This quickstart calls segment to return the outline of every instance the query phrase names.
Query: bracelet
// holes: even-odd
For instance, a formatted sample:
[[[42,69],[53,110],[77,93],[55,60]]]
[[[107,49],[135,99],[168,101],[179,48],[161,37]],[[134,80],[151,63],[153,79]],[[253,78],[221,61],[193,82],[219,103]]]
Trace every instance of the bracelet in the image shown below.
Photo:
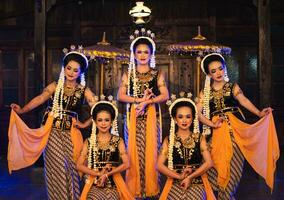
[[[150,100],[153,105],[155,103],[153,98],[150,99]]]

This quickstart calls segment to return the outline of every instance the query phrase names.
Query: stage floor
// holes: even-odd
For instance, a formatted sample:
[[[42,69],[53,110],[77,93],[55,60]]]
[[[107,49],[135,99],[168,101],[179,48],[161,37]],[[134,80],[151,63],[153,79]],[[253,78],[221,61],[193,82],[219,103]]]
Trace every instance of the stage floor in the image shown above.
[[[42,167],[31,167],[21,170],[14,172],[10,175],[8,174],[6,158],[2,156],[0,159],[0,200],[36,200],[40,199],[43,200],[47,199],[46,195],[44,179],[44,171]],[[236,198],[240,200],[284,200],[284,161],[283,156],[278,161],[277,166],[278,164],[277,170],[274,193],[270,194],[269,188],[266,186],[262,178],[258,177],[254,171],[250,167],[247,163],[245,164],[244,173],[240,184],[238,189]]]

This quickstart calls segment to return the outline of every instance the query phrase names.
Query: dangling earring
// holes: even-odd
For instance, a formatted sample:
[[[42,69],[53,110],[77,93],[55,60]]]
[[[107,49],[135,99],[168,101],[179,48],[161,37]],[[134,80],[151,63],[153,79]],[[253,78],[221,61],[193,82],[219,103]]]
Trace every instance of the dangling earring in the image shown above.
[[[155,56],[154,51],[153,53],[150,60],[150,67],[154,69],[156,65]]]
[[[93,120],[92,119],[93,124],[92,122],[92,132],[89,142],[90,140],[90,142],[89,146],[90,145],[89,149],[88,162],[88,167],[90,168],[94,167],[95,169],[96,165],[96,162],[95,164],[96,158],[97,144],[96,127],[95,121]]]
[[[80,78],[80,84],[83,86],[87,85],[86,84],[85,80],[85,76],[84,73],[81,73]]]
[[[112,122],[112,126],[111,133],[114,135],[119,136],[118,130],[117,119],[114,119],[113,124]]]
[[[55,115],[54,115],[55,117],[60,116],[61,120],[62,119],[63,101],[64,85],[65,75],[64,71],[64,67],[62,67],[61,70],[58,82],[56,88],[56,90],[54,96],[52,111]]]
[[[223,67],[225,67],[224,71],[225,69],[224,74],[224,81],[229,82],[229,79],[227,71],[227,67],[225,66]]]
[[[175,123],[172,117],[171,116],[171,121],[170,132],[169,139],[168,150],[169,148],[168,153],[168,168],[172,170],[173,168],[173,150],[175,135]]]

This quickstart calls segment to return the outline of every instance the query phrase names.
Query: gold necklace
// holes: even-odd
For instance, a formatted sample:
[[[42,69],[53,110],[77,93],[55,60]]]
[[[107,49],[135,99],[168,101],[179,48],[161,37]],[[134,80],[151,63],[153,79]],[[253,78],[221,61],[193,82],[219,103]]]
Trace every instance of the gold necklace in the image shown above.
[[[72,87],[65,85],[64,90],[64,94],[67,96],[72,96],[74,93],[76,86],[74,87]]]

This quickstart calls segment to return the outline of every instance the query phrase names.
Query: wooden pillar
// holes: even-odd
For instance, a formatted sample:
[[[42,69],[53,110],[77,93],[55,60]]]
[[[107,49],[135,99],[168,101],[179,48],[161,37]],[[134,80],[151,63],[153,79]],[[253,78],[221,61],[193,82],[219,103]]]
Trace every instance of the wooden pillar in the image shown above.
[[[271,91],[272,87],[271,81],[272,73],[272,60],[271,43],[270,20],[270,0],[258,0],[258,16],[259,38],[259,49],[258,58],[259,62],[258,62],[259,84],[259,85],[260,106],[265,107],[270,105],[272,93]]]
[[[35,1],[34,32],[34,49],[35,55],[34,59],[36,79],[36,93],[40,93],[45,86],[46,82],[45,78],[46,78],[45,68],[46,64],[46,0],[37,0]]]
[[[72,23],[73,29],[73,39],[72,44],[69,45],[82,45],[81,42],[82,42],[81,39],[81,4],[77,3],[73,6],[73,14],[74,12],[73,17]]]

